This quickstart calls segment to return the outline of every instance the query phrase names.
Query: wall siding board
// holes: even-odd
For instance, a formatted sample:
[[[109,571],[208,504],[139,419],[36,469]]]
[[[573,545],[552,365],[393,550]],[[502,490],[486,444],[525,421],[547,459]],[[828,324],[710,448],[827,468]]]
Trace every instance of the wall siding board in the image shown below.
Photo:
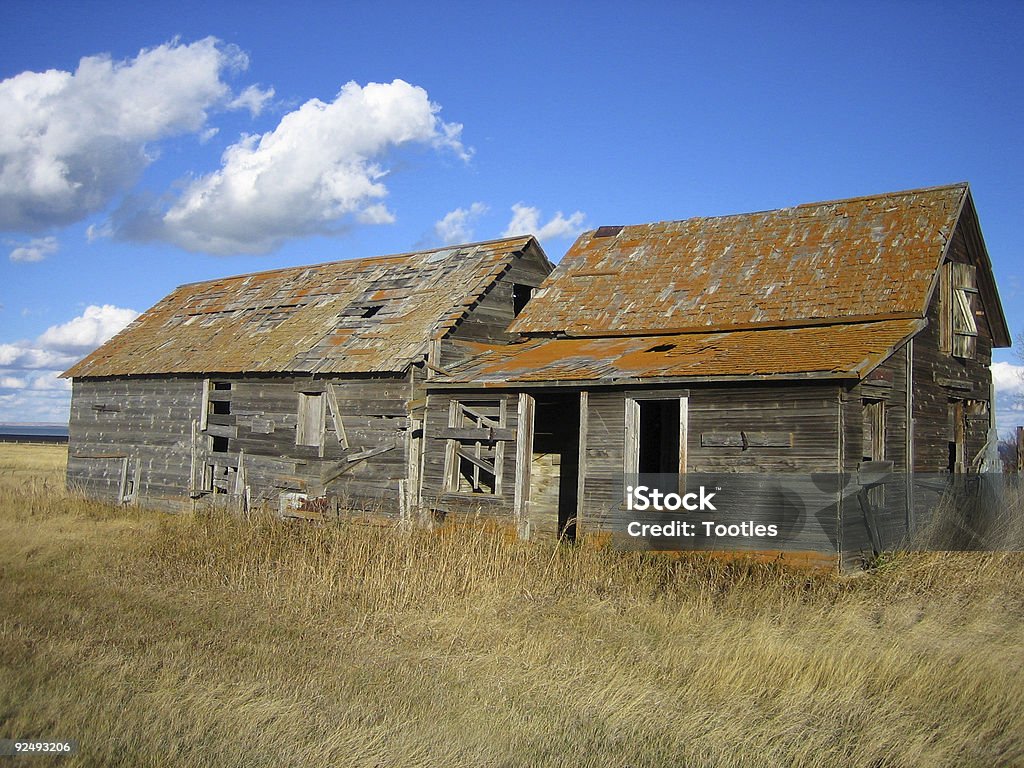
[[[398,517],[398,481],[407,477],[404,436],[409,424],[409,397],[420,393],[407,376],[334,378],[326,380],[282,376],[253,378],[220,377],[216,380],[231,382],[231,390],[217,390],[216,401],[230,402],[231,414],[209,414],[211,430],[233,429],[226,457],[209,459],[237,466],[239,452],[244,453],[245,478],[252,497],[276,508],[282,484],[334,495],[357,510],[372,506],[375,513]],[[76,458],[123,450],[140,469],[139,503],[184,506],[189,500],[192,457],[191,441],[192,423],[201,417],[203,379],[178,377],[74,380],[70,428],[72,449],[67,474],[69,485],[106,500],[117,501],[121,471],[121,460]],[[328,418],[322,456],[319,447],[294,445],[299,391],[322,389],[326,381],[335,384],[341,416],[348,428],[349,450],[343,449],[334,435],[333,422]],[[353,463],[347,472],[324,486],[320,476],[324,468],[360,451],[392,444],[392,449]],[[92,406],[98,403],[117,410],[96,411]]]

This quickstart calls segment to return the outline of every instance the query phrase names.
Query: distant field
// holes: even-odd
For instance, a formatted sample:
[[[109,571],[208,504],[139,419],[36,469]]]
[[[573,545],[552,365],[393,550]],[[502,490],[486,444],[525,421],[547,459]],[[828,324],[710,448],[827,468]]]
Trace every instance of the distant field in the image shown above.
[[[439,533],[293,524],[205,515],[170,516],[138,509],[116,509],[68,496],[62,489],[64,447],[0,445],[0,737],[78,739],[82,752],[60,765],[203,766],[1007,766],[1024,764],[1024,558],[1021,554],[903,555],[856,579],[812,576],[773,565],[693,556],[676,559],[583,546],[529,545],[473,527]],[[47,765],[46,757],[11,764]]]

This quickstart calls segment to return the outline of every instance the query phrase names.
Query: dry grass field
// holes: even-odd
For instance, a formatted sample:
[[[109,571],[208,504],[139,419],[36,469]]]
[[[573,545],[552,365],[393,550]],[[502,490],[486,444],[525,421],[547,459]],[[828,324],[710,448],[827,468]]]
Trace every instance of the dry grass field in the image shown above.
[[[583,546],[528,545],[475,527],[436,533],[343,526],[317,526],[111,508],[70,496],[62,490],[62,448],[0,445],[0,737],[78,739],[80,754],[55,760],[66,765],[203,766],[1024,766],[1024,556],[1017,554],[901,555],[860,577],[811,576],[775,565],[692,556],[676,559]],[[32,756],[15,762],[44,766],[48,759]]]

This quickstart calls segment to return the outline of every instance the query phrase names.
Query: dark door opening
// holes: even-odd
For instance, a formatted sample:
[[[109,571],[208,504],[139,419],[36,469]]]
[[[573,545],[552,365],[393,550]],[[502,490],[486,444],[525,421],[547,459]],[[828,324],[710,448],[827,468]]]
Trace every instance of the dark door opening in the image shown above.
[[[680,470],[680,402],[678,398],[647,400],[638,401],[639,409],[639,442],[638,473],[643,474],[678,474]]]
[[[559,537],[574,540],[576,535],[577,494],[579,452],[580,402],[578,393],[539,394],[535,399],[534,422],[534,434],[530,475],[529,510],[531,525],[540,535],[551,533]]]

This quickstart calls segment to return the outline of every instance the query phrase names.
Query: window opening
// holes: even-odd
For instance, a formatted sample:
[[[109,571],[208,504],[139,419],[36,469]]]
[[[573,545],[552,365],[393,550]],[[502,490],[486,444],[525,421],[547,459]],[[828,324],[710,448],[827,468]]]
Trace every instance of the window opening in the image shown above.
[[[533,296],[534,287],[522,284],[514,284],[512,297],[513,301],[513,310],[514,316],[518,316]]]

